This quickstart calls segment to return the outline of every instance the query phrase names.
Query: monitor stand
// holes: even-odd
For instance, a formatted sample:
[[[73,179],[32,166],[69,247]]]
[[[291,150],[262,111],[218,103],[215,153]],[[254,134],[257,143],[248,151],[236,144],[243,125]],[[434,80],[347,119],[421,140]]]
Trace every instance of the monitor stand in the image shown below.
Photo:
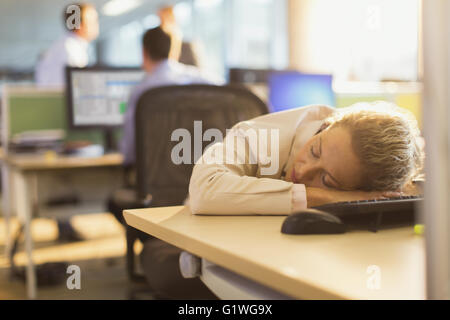
[[[104,132],[104,152],[105,154],[109,153],[113,153],[117,152],[116,140],[115,139],[114,129],[104,129],[103,134]]]

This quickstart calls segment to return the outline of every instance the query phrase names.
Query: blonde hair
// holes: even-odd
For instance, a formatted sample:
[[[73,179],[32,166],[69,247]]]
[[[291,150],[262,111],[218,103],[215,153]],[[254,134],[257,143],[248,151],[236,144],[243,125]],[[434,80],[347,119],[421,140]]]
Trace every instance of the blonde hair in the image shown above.
[[[383,101],[379,101],[372,103],[359,103],[346,108],[340,109],[325,121],[331,127],[342,127],[351,131],[353,149],[361,162],[363,169],[362,183],[359,189],[369,191],[381,190],[390,191],[398,190],[421,171],[423,160],[423,154],[418,141],[420,134],[415,117],[409,112],[391,103]]]

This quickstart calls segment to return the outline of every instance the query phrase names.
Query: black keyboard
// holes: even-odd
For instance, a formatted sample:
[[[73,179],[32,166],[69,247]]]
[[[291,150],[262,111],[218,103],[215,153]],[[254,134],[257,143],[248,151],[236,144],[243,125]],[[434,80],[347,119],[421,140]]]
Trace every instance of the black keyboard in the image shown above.
[[[374,232],[381,228],[414,225],[416,208],[423,203],[423,196],[403,196],[401,197],[377,200],[366,200],[332,203],[314,207],[316,209],[333,214],[342,220],[346,225],[361,228],[367,228]]]

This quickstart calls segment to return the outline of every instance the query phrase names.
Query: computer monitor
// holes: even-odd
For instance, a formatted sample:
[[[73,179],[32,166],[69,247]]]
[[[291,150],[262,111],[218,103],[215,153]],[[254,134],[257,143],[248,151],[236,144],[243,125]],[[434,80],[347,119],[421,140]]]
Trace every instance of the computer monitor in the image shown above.
[[[236,84],[258,84],[267,83],[268,77],[274,70],[270,69],[260,69],[238,68],[230,68],[228,76],[229,76],[229,83]]]
[[[69,111],[69,125],[73,128],[111,128],[118,127],[122,125],[127,102],[131,91],[142,79],[144,75],[144,70],[137,68],[126,68],[96,67],[80,68],[68,67],[66,74],[67,79],[66,86],[67,104]]]
[[[335,96],[332,87],[332,75],[322,74],[308,74],[295,71],[283,71],[281,72],[274,72],[269,75],[268,83],[269,89],[269,106],[272,112],[276,112],[311,104],[321,104],[335,106]]]
[[[84,68],[66,67],[66,92],[69,121],[69,127],[73,129],[102,129],[105,135],[105,148],[109,151],[115,150],[115,146],[113,134],[114,129],[122,126],[127,106],[127,102],[132,89],[141,81],[145,73],[142,69],[136,68],[91,67]]]

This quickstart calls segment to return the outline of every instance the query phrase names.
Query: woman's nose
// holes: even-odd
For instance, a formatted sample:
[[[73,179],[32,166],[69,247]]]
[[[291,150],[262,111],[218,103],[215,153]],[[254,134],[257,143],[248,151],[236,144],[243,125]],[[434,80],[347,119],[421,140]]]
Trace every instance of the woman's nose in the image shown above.
[[[317,172],[317,165],[304,163],[298,166],[298,170],[296,170],[296,179],[302,182],[306,182],[310,180],[314,179],[315,173],[316,172]]]

